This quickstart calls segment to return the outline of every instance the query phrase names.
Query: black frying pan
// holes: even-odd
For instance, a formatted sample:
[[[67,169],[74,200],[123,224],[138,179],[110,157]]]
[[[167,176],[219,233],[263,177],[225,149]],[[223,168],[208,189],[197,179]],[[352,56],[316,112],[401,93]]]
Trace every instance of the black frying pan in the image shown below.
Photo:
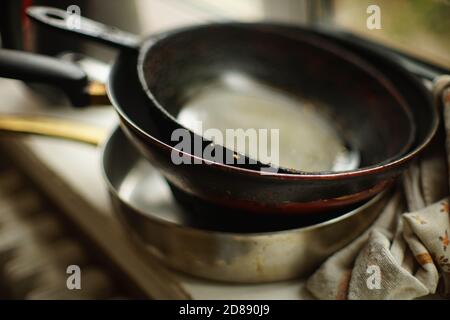
[[[217,165],[208,165],[204,163],[199,167],[194,167],[200,169],[199,173],[189,171],[191,166],[183,165],[178,167],[171,162],[171,153],[176,151],[172,142],[165,143],[164,135],[159,129],[158,122],[149,115],[145,105],[147,98],[143,91],[138,89],[138,81],[137,74],[132,66],[136,65],[137,55],[133,52],[123,52],[116,62],[111,74],[108,93],[114,104],[122,120],[122,127],[131,139],[153,163],[157,163],[168,180],[177,199],[184,205],[195,211],[199,208],[207,208],[208,212],[217,212],[227,210],[223,208],[212,209],[209,201],[200,201],[196,196],[189,193],[184,182],[204,179],[202,168],[213,168]],[[62,89],[74,105],[82,105],[89,104],[96,96],[89,92],[90,84],[84,71],[78,66],[59,59],[26,52],[4,49],[0,49],[0,76],[37,83],[44,83]],[[302,210],[293,212],[305,212],[328,211],[333,209],[336,214],[344,207],[351,205],[356,205],[376,194],[389,185],[391,181],[382,181],[377,185],[367,190],[353,194],[341,199],[330,199],[298,204]],[[136,124],[146,130],[148,136],[144,136],[144,145],[139,138],[133,137],[136,133],[129,129],[126,124],[129,116],[137,119]],[[200,187],[207,191],[215,187],[215,183],[221,183],[222,177],[218,176],[205,179],[205,185]],[[259,182],[251,187],[256,194],[270,186],[262,184],[258,187]],[[258,211],[272,213],[279,211],[271,208],[260,208]],[[247,211],[252,208],[242,206],[234,213],[239,215],[238,210]],[[232,170],[230,179],[237,179]],[[127,108],[127,114],[123,113],[122,107]],[[252,172],[259,176],[259,171],[245,171]],[[64,126],[60,134],[65,135]],[[192,203],[198,208],[191,208]],[[236,182],[227,180],[229,184]],[[189,158],[194,156],[186,154]],[[139,129],[135,127],[139,134]],[[207,193],[206,198],[210,198]],[[222,217],[226,213],[222,212]]]
[[[45,7],[30,7],[27,14],[34,20],[57,29],[113,46],[125,51],[139,52],[139,58],[135,68],[139,76],[139,88],[143,88],[147,96],[146,107],[150,112],[165,140],[169,140],[175,129],[184,128],[176,119],[185,104],[191,100],[196,91],[206,90],[211,83],[220,83],[232,73],[271,87],[293,97],[300,102],[313,105],[315,112],[328,115],[324,121],[337,128],[336,133],[350,157],[355,154],[357,164],[335,169],[330,165],[312,168],[320,168],[320,174],[332,171],[340,171],[383,164],[398,158],[408,150],[414,138],[414,125],[407,105],[391,83],[364,60],[348,51],[305,33],[297,36],[296,41],[267,30],[261,30],[261,25],[229,23],[193,27],[151,37],[143,41],[136,36],[85,18],[80,18],[80,26],[72,29],[68,23],[69,16],[66,11]],[[212,156],[207,159],[247,169],[259,170],[269,165],[260,163],[253,163],[246,157],[216,145],[216,154],[224,154],[220,160]],[[308,156],[318,158],[333,146],[326,139],[320,151]],[[277,170],[283,173],[304,173],[290,166]],[[205,139],[201,151],[211,146],[211,142]],[[302,116],[298,114],[299,126],[308,124],[301,122]],[[297,134],[293,132],[286,133],[282,131],[281,136]],[[207,157],[201,152],[200,157]]]
[[[156,122],[149,114],[145,105],[146,97],[144,92],[139,89],[139,80],[136,72],[137,54],[130,52],[122,52],[113,67],[110,75],[109,90],[110,97],[121,119],[121,125],[127,135],[153,165],[159,168],[177,194],[192,205],[198,202],[207,203],[224,208],[262,213],[312,213],[320,211],[327,211],[348,205],[369,198],[387,186],[393,178],[402,172],[407,166],[428,144],[434,135],[438,124],[437,112],[430,101],[429,96],[417,80],[406,72],[391,68],[393,61],[378,60],[376,66],[390,77],[402,82],[399,89],[402,94],[410,94],[411,108],[417,127],[417,133],[414,145],[405,156],[387,164],[353,172],[316,175],[282,174],[270,174],[262,175],[258,172],[215,163],[194,165],[174,165],[171,160],[171,153],[174,149],[169,142],[163,140],[162,135]],[[187,157],[193,159],[194,155],[183,153]]]
[[[122,126],[127,134],[147,158],[160,169],[173,188],[195,199],[222,206],[247,211],[281,213],[309,213],[328,210],[359,202],[372,196],[387,186],[428,143],[437,128],[437,116],[423,87],[404,70],[388,59],[377,56],[382,63],[374,65],[383,73],[385,79],[401,81],[401,86],[395,87],[398,94],[411,104],[409,107],[416,121],[416,126],[420,126],[413,148],[406,155],[385,163],[347,172],[310,174],[294,174],[276,173],[263,175],[257,170],[204,161],[196,165],[174,165],[169,158],[174,149],[172,143],[167,137],[167,128],[172,129],[178,125],[170,120],[161,127],[161,111],[150,104],[148,94],[143,91],[138,74],[138,52],[134,50],[123,50],[114,64],[110,77],[109,94],[121,118]],[[271,32],[286,33],[287,30],[280,26],[257,24],[244,25],[247,30],[253,27],[273,28]],[[209,27],[199,27],[196,31],[205,32]],[[393,140],[398,136],[394,127],[392,133]],[[299,29],[296,35],[301,35],[307,31]],[[184,152],[185,157],[193,159],[193,155]],[[218,25],[221,29],[227,25]],[[182,30],[189,34],[190,30]],[[238,27],[243,25],[230,24]]]

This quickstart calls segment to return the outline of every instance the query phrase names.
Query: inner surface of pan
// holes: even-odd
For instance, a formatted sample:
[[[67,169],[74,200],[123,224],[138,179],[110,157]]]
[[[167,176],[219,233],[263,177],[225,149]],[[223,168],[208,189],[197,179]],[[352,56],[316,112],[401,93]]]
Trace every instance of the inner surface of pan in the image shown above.
[[[247,156],[252,159],[256,159],[264,163],[264,158],[263,150],[268,150],[267,154],[270,158],[272,165],[308,172],[331,171],[344,171],[356,169],[360,163],[360,152],[352,146],[344,131],[338,126],[331,115],[327,113],[327,109],[314,102],[300,99],[281,90],[249,78],[242,74],[230,72],[223,74],[221,78],[209,83],[204,83],[195,88],[191,88],[189,97],[176,118],[180,123],[197,134]],[[249,143],[232,143],[239,140]],[[230,129],[235,129],[230,136]],[[273,157],[276,152],[279,156]],[[218,136],[216,129],[220,132]]]
[[[195,130],[194,121],[203,121],[203,132],[210,128],[223,129],[279,129],[279,165],[298,171],[317,172],[345,171],[386,162],[406,152],[414,139],[414,125],[406,103],[396,91],[390,82],[367,63],[347,51],[307,37],[293,40],[273,33],[263,32],[245,25],[221,24],[187,29],[163,38],[141,51],[140,62],[142,66],[141,81],[155,104],[183,126]],[[234,150],[252,156],[250,150]]]

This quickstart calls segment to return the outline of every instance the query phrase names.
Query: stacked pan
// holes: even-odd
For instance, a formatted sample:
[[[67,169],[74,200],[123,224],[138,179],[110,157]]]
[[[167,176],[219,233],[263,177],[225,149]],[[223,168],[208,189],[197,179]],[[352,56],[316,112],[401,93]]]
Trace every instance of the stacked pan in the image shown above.
[[[217,280],[240,282],[257,282],[283,280],[306,275],[331,254],[363,232],[373,221],[384,204],[388,188],[431,141],[438,127],[438,117],[427,90],[420,81],[397,62],[380,53],[328,33],[295,27],[262,23],[220,23],[184,28],[142,40],[135,36],[84,18],[77,28],[70,28],[66,11],[45,7],[31,7],[27,14],[42,26],[118,48],[118,54],[111,68],[108,85],[108,95],[120,119],[120,127],[108,139],[103,149],[103,166],[112,201],[120,218],[136,243],[144,252],[157,257],[170,266],[188,273]],[[209,135],[193,126],[194,121],[203,121],[207,128],[237,126],[250,114],[252,126],[244,129],[279,129],[281,157],[275,163],[245,149],[233,148],[218,140],[220,129]],[[70,73],[53,67],[53,82],[70,94],[72,102],[86,101],[86,79],[80,75],[76,80],[54,81]],[[4,76],[45,81],[19,64],[11,68],[11,52],[0,54],[0,71]],[[173,137],[181,137],[197,146],[190,149]],[[9,64],[1,61],[9,54]]]

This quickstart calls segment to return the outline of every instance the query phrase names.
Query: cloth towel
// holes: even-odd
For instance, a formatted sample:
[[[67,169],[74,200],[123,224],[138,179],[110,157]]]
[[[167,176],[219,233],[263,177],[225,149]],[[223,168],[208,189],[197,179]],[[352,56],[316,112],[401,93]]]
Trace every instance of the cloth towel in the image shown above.
[[[413,299],[437,293],[443,297],[450,298],[450,207],[449,202],[450,126],[450,77],[444,75],[435,82],[435,101],[442,111],[441,128],[433,142],[426,151],[405,173],[401,183],[392,194],[390,199],[374,224],[362,235],[350,244],[331,256],[306,282],[306,288],[315,298],[322,299]]]

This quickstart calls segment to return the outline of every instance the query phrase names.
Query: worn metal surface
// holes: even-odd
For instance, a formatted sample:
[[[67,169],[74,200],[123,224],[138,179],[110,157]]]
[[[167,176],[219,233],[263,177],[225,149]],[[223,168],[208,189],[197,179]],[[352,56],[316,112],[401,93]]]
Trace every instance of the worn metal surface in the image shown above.
[[[327,257],[362,233],[375,219],[386,200],[385,194],[380,194],[365,204],[351,211],[331,218],[323,217],[323,221],[307,226],[305,220],[289,220],[289,228],[284,217],[252,217],[251,229],[241,230],[250,222],[240,215],[234,216],[230,211],[228,216],[219,217],[217,212],[209,212],[209,218],[194,211],[188,211],[180,207],[173,197],[168,185],[156,169],[143,159],[127,140],[122,131],[116,130],[105,146],[103,160],[105,176],[109,184],[110,195],[117,213],[137,245],[147,254],[155,256],[168,265],[183,272],[205,278],[224,281],[239,282],[265,282],[290,279],[305,276],[312,271]]]

